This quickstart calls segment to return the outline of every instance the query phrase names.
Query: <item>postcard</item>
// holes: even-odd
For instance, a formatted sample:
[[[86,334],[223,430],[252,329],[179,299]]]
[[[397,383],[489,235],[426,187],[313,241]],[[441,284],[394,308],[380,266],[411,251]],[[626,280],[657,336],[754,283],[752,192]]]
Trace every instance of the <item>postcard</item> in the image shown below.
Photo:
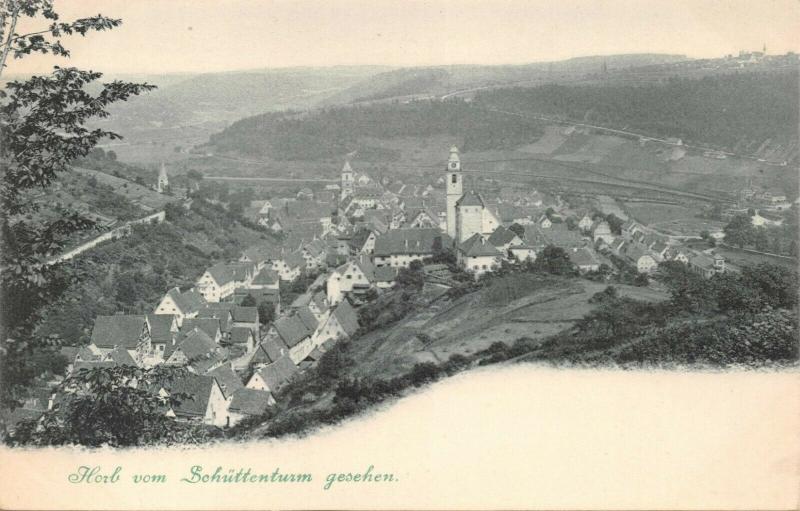
[[[798,256],[800,196],[800,3],[789,1],[405,0],[196,0],[2,0],[0,9],[0,509],[796,509],[800,500],[800,358]]]

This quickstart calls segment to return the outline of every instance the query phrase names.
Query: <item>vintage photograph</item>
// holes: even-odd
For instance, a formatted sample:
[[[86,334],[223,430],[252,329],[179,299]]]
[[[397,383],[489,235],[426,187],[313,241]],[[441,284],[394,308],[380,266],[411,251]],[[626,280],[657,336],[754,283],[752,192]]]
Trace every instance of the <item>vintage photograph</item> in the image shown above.
[[[511,366],[598,371],[677,372],[796,371],[798,366],[799,8],[797,2],[523,1],[310,1],[0,0],[0,287],[0,436],[9,450],[60,446],[110,449],[238,444],[272,439],[305,438],[457,376]]]

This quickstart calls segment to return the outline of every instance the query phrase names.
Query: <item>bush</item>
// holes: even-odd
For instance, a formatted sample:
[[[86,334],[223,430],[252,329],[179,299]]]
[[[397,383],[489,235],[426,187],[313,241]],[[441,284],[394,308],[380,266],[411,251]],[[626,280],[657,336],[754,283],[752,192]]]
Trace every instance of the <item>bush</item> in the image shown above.
[[[434,363],[430,362],[416,363],[408,375],[409,380],[411,384],[418,387],[424,384],[435,381],[440,377],[441,369]]]

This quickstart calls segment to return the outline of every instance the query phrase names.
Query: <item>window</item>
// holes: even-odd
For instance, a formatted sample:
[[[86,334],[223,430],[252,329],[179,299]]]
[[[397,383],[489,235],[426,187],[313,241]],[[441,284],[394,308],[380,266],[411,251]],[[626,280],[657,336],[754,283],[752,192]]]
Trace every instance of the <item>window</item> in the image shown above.
[[[452,174],[451,176],[451,180],[452,184],[457,184],[458,178],[457,174]],[[455,164],[452,164],[452,167],[455,168]]]

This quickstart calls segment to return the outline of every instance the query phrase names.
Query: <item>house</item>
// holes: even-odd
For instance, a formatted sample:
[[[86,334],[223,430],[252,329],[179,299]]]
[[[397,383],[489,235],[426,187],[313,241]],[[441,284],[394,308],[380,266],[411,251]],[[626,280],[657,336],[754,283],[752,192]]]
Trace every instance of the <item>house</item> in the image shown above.
[[[211,376],[190,373],[165,384],[159,393],[164,397],[171,395],[184,395],[188,397],[177,398],[179,402],[166,414],[179,420],[194,421],[213,426],[222,427],[228,425],[228,402],[225,398],[223,392],[215,378]]]
[[[350,337],[359,329],[358,317],[354,309],[347,300],[342,300],[333,310],[324,323],[317,329],[313,343],[317,347],[330,340],[337,340]]]
[[[598,270],[600,266],[600,262],[595,253],[589,248],[572,249],[568,254],[570,260],[578,269],[582,273],[584,273]]]
[[[168,348],[175,345],[176,338],[179,331],[179,327],[176,315],[170,314],[148,314],[147,318],[150,325],[150,330],[152,350],[152,355],[149,359],[145,361],[145,365],[156,365],[165,361],[164,355]]]
[[[687,253],[679,248],[675,247],[670,247],[664,252],[663,256],[664,260],[671,261],[677,261],[688,265],[689,259]]]
[[[232,346],[240,347],[240,353],[243,349],[245,353],[251,353],[255,348],[255,335],[252,329],[245,327],[234,327],[231,329],[230,342]]]
[[[296,364],[303,360],[314,347],[312,342],[312,338],[318,326],[318,322],[311,312],[307,309],[301,309],[295,314],[276,320],[267,332],[266,339],[275,339],[280,341],[288,350],[288,357]]]
[[[588,214],[584,214],[578,222],[577,225],[580,230],[586,232],[590,231],[594,223],[592,219]]]
[[[272,244],[261,244],[245,249],[239,259],[239,262],[250,263],[254,264],[256,266],[256,270],[260,270],[266,266],[268,262],[275,258],[280,256],[280,248]]]
[[[348,241],[349,251],[350,255],[365,254],[372,254],[374,251],[375,243],[377,236],[375,232],[364,228],[362,228],[350,237]]]
[[[536,249],[532,246],[526,243],[522,243],[524,244],[518,245],[510,246],[508,250],[510,254],[516,261],[521,262],[529,261],[532,262],[536,260]]]
[[[272,260],[272,270],[277,272],[279,275],[281,280],[291,282],[298,278],[305,269],[306,267],[306,260],[301,250],[297,250],[280,259]]]
[[[208,362],[213,366],[217,361],[221,363],[217,356],[220,349],[219,345],[209,336],[196,326],[193,330],[181,334],[173,351],[169,353],[165,363],[172,365],[190,365],[196,361],[203,366]],[[207,371],[210,367],[205,367]]]
[[[278,273],[270,268],[263,268],[254,278],[248,289],[270,289],[279,290],[280,284],[280,277]]]
[[[363,292],[371,288],[374,282],[374,275],[375,267],[366,255],[361,254],[354,259],[342,265],[332,272],[329,276],[326,283],[326,291],[329,304],[334,305],[340,302],[346,293],[353,292]]]
[[[137,362],[132,356],[129,351],[122,346],[118,346],[106,354],[102,357],[101,361],[106,362],[112,362],[117,367],[125,366],[138,367],[139,365]]]
[[[255,263],[218,263],[206,270],[196,283],[196,286],[207,302],[216,303],[227,298],[232,296],[236,287],[243,286],[248,286],[252,281],[255,275]]]
[[[256,370],[251,377],[246,386],[249,389],[272,392],[276,392],[284,385],[290,381],[297,372],[297,368],[294,362],[287,356],[282,356],[273,362],[263,366]]]
[[[257,307],[247,306],[235,305],[231,307],[232,323],[232,328],[247,328],[251,330],[255,338],[258,339],[260,332],[260,323],[258,309]]]
[[[384,266],[380,267],[375,267],[374,280],[375,286],[379,289],[387,289],[393,287],[395,283],[398,271],[398,269],[390,266]]]
[[[403,227],[408,228],[439,228],[440,224],[438,214],[436,214],[426,208],[421,208],[407,211],[405,217],[406,220]]]
[[[257,390],[250,388],[241,388],[234,393],[228,408],[228,418],[227,425],[231,427],[235,425],[244,419],[263,415],[269,407],[275,405],[276,401],[269,391],[261,390]]]
[[[596,242],[600,240],[608,244],[612,243],[615,237],[611,230],[609,223],[603,220],[596,223],[592,230],[592,239]]]
[[[656,270],[658,263],[652,255],[640,247],[634,246],[627,251],[626,255],[636,267],[636,268],[639,273],[651,273]]]
[[[498,266],[503,255],[493,246],[479,233],[475,233],[468,239],[459,245],[457,251],[457,261],[460,266],[466,270],[472,272],[477,276],[487,272],[492,271]]]
[[[259,368],[272,363],[284,356],[288,356],[288,349],[280,338],[274,337],[270,338],[266,338],[261,342],[257,344],[250,360],[250,367]]]
[[[213,340],[217,344],[222,341],[222,332],[219,319],[212,317],[204,317],[202,318],[191,318],[184,320],[183,324],[181,327],[181,332],[189,332],[196,328],[201,330]]]
[[[725,261],[723,257],[717,254],[708,255],[699,252],[689,259],[689,268],[697,274],[705,278],[710,278],[716,274],[725,272]]]
[[[550,219],[546,214],[544,214],[537,220],[537,224],[540,228],[544,229],[548,229],[551,228],[553,223]]]
[[[176,316],[178,326],[180,326],[184,318],[191,318],[196,316],[199,310],[208,303],[202,294],[194,288],[185,292],[181,292],[179,288],[176,287],[169,290],[156,307],[154,313],[158,315],[172,314]]]
[[[327,253],[327,248],[324,242],[318,238],[311,241],[303,243],[300,249],[301,254],[305,261],[306,268],[310,270],[315,270],[322,267],[325,261],[325,257]]]
[[[233,305],[226,303],[217,303],[215,304],[209,304],[199,311],[197,317],[200,318],[213,318],[218,321],[220,330],[223,336],[229,336],[233,322],[231,310]]]
[[[306,307],[314,314],[318,321],[328,312],[329,306],[329,302],[326,293],[321,291],[314,292],[309,291],[297,297],[290,307],[291,309],[296,310]]]
[[[490,235],[487,241],[499,251],[503,254],[507,253],[510,247],[523,245],[523,242],[519,235],[515,232],[502,226],[498,226],[496,230]]]
[[[99,353],[102,358],[118,347],[125,348],[137,365],[144,366],[146,359],[153,358],[153,353],[149,323],[146,316],[138,315],[123,315],[119,314],[111,316],[98,316],[95,321],[91,337],[91,344]]]
[[[390,266],[397,268],[409,266],[412,261],[419,260],[430,257],[452,245],[452,239],[437,228],[433,229],[398,229],[390,230],[376,238],[373,256],[375,267]]]
[[[244,388],[244,385],[240,378],[233,369],[232,364],[229,362],[220,365],[206,372],[205,375],[214,377],[219,385],[225,399],[229,401],[237,390]]]

